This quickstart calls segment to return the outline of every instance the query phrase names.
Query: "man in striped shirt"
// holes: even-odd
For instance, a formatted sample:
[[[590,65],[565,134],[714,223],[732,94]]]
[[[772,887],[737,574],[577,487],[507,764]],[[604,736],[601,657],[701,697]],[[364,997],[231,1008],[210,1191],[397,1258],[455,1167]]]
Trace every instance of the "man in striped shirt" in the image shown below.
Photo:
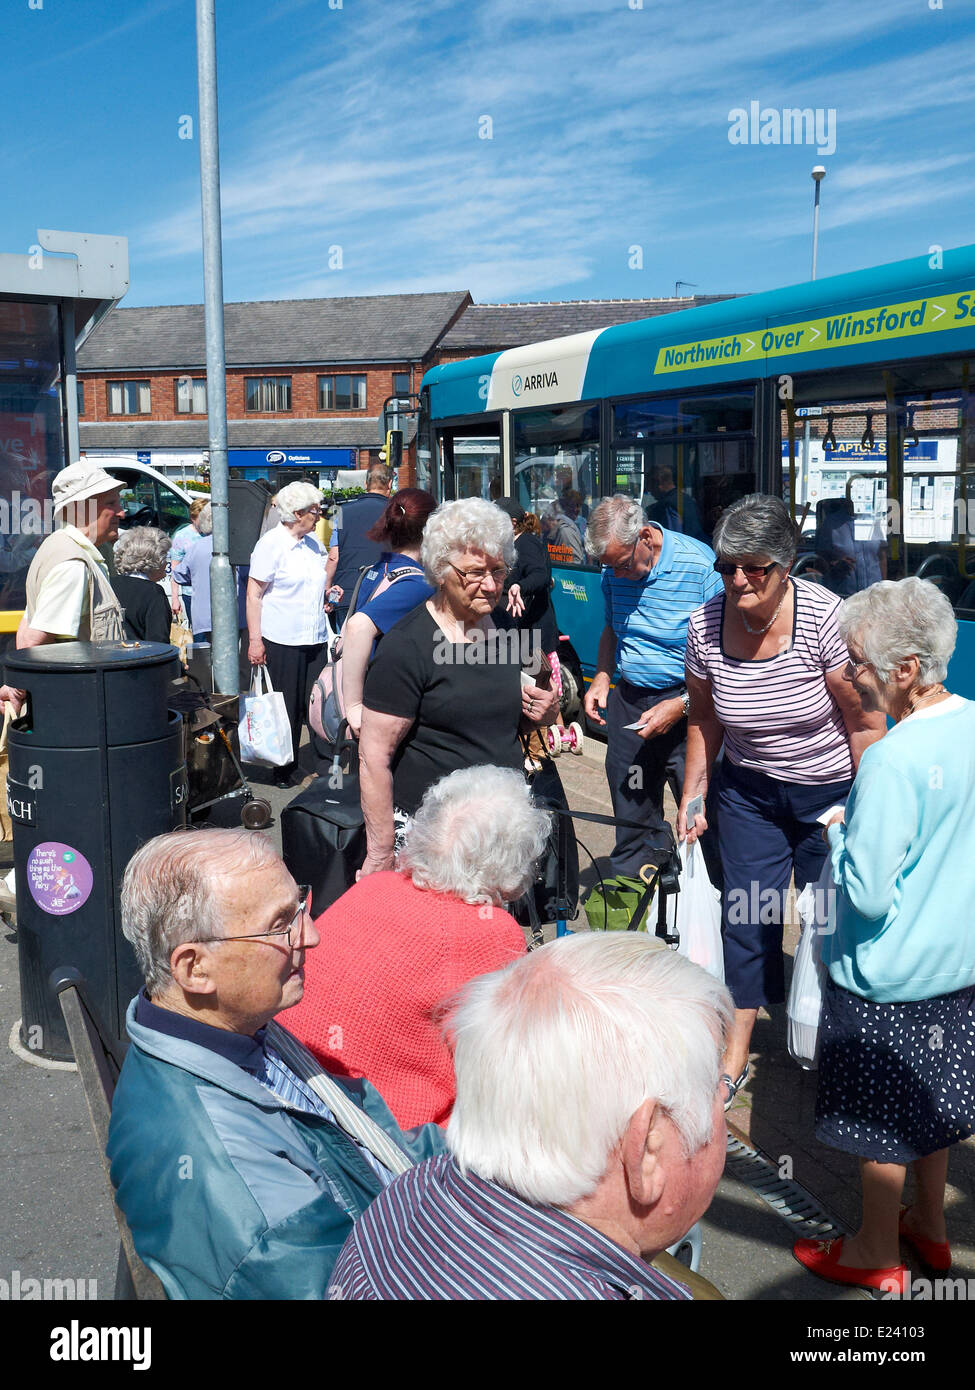
[[[359,1218],[333,1269],[327,1296],[336,1300],[671,1300],[689,1298],[688,1290],[646,1262],[681,1238],[707,1208],[724,1166],[725,1140],[719,1062],[732,1005],[724,987],[698,967],[642,933],[592,933],[565,937],[469,984],[448,1025],[455,1044],[457,1098],[446,1136],[449,1154],[435,1157],[395,1179]]]
[[[606,619],[597,654],[597,671],[584,699],[588,718],[607,729],[606,771],[615,817],[638,823],[643,829],[619,826],[611,860],[614,874],[637,877],[643,865],[663,863],[672,842],[662,814],[665,781],[679,802],[683,780],[689,702],[684,681],[685,650],[689,615],[723,587],[713,568],[714,553],[703,543],[646,521],[640,502],[620,494],[603,500],[590,515],[585,541],[590,558],[603,565],[602,586]],[[611,681],[618,662],[622,676],[610,694]]]

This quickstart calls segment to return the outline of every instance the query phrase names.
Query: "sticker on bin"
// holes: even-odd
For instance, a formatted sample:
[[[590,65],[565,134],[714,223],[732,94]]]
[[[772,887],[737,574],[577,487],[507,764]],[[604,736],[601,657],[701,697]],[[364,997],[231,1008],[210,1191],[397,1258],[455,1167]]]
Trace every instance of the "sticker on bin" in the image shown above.
[[[90,864],[80,852],[68,845],[58,842],[41,842],[31,852],[27,860],[26,874],[29,891],[35,902],[46,913],[59,916],[71,914],[83,906],[92,892],[93,876]]]

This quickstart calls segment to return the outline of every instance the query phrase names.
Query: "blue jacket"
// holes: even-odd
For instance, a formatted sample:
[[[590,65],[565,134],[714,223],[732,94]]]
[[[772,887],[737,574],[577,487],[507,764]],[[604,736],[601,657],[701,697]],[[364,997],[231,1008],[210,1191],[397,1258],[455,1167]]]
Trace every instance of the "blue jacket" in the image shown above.
[[[238,1066],[207,1048],[136,1024],[134,1000],[126,1018],[131,1042],[115,1093],[107,1150],[119,1206],[127,1218],[139,1256],[161,1280],[170,1299],[325,1299],[334,1262],[355,1221],[382,1189],[382,1184],[346,1133],[327,1120],[290,1107]],[[339,1082],[416,1162],[443,1150],[443,1133],[433,1124],[403,1135],[379,1094],[366,1081]]]
[[[971,925],[975,880],[975,704],[966,700],[954,707],[934,706],[898,724],[864,751],[846,809],[846,821],[829,827],[832,871],[838,890],[835,934],[823,937],[823,959],[836,985],[875,1002],[902,1002],[938,997],[975,984],[975,937]]]

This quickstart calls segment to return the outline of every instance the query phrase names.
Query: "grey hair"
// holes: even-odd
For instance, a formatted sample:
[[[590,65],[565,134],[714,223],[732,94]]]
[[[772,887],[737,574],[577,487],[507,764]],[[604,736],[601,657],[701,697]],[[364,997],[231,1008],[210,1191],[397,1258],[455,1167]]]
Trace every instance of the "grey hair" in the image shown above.
[[[211,504],[207,502],[198,515],[196,519],[196,527],[201,535],[212,535],[213,525]]]
[[[121,575],[148,574],[164,568],[171,545],[171,538],[160,529],[152,527],[136,527],[122,532],[114,547],[114,557],[116,572]]]
[[[510,769],[484,765],[456,770],[429,788],[408,828],[398,865],[412,876],[415,886],[452,895],[470,904],[488,903],[500,906],[521,896],[532,882],[535,862],[546,847],[550,831],[550,814],[534,806],[523,774]]]
[[[958,627],[949,599],[938,587],[926,580],[911,577],[895,581],[880,581],[852,595],[841,604],[838,611],[838,628],[844,642],[854,641],[882,683],[887,684],[895,667],[915,655],[919,660],[918,685],[929,685],[943,680],[956,644]]]
[[[467,498],[443,503],[431,514],[424,528],[420,558],[428,579],[436,588],[440,586],[446,573],[451,555],[470,550],[482,551],[487,557],[499,559],[510,568],[515,562],[514,532],[511,520],[496,504],[477,498]]]
[[[312,484],[300,480],[284,486],[277,494],[274,500],[284,524],[292,524],[296,519],[296,513],[308,507],[321,504],[323,500],[321,491]]]
[[[594,562],[600,563],[608,546],[614,541],[626,546],[634,545],[641,529],[648,524],[643,508],[639,501],[623,494],[616,494],[602,500],[592,511],[588,520],[584,542],[587,553]]]
[[[474,978],[463,990],[446,1026],[455,1051],[456,1100],[447,1132],[447,1146],[462,1169],[504,1186],[532,1204],[568,1207],[595,1190],[633,1114],[649,1097],[658,1102],[676,1127],[688,1158],[712,1138],[721,1057],[733,1007],[726,988],[707,972],[643,933],[593,933],[569,935],[529,954],[500,971]]]
[[[170,832],[151,839],[138,850],[126,867],[121,890],[122,932],[133,947],[150,996],[168,987],[173,982],[169,962],[174,949],[184,943],[222,934],[224,930],[214,889],[216,880],[237,871],[267,866],[281,861],[266,837],[242,830],[212,829]]]
[[[796,557],[799,533],[785,503],[774,495],[756,493],[747,495],[735,501],[722,512],[713,531],[712,546],[718,558],[736,560],[746,556],[765,556],[785,568],[791,567]]]

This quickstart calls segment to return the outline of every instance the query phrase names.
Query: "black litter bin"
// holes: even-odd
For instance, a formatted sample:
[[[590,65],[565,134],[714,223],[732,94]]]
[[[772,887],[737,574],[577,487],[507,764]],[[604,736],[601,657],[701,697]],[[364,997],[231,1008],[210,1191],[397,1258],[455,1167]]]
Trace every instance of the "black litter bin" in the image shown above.
[[[117,1039],[123,1039],[126,1005],[143,983],[133,952],[120,930],[119,889],[126,863],[139,846],[153,836],[185,825],[187,790],[180,716],[167,710],[169,683],[181,673],[177,649],[157,643],[69,642],[6,653],[4,658],[5,682],[29,692],[24,716],[9,727],[8,805],[13,825],[23,1045],[50,1059],[71,1059],[72,1053],[58,1002],[47,986],[50,973],[58,967],[74,967],[85,977],[95,1006]]]

